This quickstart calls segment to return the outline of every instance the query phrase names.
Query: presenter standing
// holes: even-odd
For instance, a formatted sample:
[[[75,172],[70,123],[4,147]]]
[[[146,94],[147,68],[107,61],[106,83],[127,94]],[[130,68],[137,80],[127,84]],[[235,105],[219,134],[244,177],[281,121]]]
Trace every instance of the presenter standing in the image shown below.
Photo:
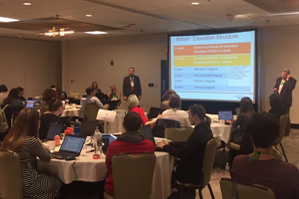
[[[124,100],[127,101],[129,95],[134,94],[137,96],[138,96],[139,100],[140,100],[142,96],[141,85],[140,80],[138,76],[134,75],[135,71],[134,67],[130,67],[128,70],[129,75],[124,78],[123,83],[123,90]]]
[[[274,91],[274,93],[278,93],[280,96],[281,103],[286,112],[288,116],[287,123],[285,131],[285,136],[289,135],[290,129],[290,118],[289,114],[290,112],[290,108],[292,104],[292,92],[296,85],[297,80],[290,76],[290,70],[285,68],[286,69],[283,69],[281,77],[277,78],[276,83],[273,89]]]

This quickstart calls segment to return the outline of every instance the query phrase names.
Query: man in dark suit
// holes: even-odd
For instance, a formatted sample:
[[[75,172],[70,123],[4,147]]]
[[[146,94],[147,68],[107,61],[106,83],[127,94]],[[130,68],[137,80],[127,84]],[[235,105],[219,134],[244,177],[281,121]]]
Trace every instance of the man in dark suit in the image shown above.
[[[274,91],[274,93],[278,93],[280,96],[281,103],[286,112],[288,116],[287,123],[285,131],[285,135],[289,135],[290,129],[290,118],[289,116],[290,108],[292,104],[292,92],[296,85],[297,80],[290,76],[290,70],[288,69],[284,69],[282,72],[282,73],[281,77],[277,78],[276,83],[273,89]]]
[[[138,97],[140,101],[142,94],[141,89],[141,85],[139,77],[134,75],[135,70],[134,67],[130,67],[128,71],[129,75],[124,78],[123,85],[123,90],[124,100],[127,101],[129,95],[134,94]]]

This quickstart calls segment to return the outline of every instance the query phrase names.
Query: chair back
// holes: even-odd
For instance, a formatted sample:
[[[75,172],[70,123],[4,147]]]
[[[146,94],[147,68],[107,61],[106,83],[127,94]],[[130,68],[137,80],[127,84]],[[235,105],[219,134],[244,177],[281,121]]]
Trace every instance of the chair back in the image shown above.
[[[193,128],[191,127],[188,127],[184,128],[166,128],[165,131],[165,138],[166,138],[172,141],[187,141],[193,131]]]
[[[153,133],[154,136],[157,137],[165,137],[165,129],[168,128],[174,127],[178,128],[182,128],[181,127],[179,122],[175,120],[159,118],[160,119],[157,119],[152,129]]]
[[[154,154],[146,153],[139,154],[118,154],[112,157],[112,166],[114,186],[114,199],[149,199],[151,194],[152,181],[153,177],[154,168],[155,168],[156,157]]]
[[[203,182],[202,182],[200,190],[204,188],[209,182],[211,177],[212,172],[217,149],[217,144],[218,144],[220,140],[219,137],[215,137],[213,138],[207,142],[205,149],[205,151],[203,163],[202,169],[203,177]]]
[[[23,199],[22,192],[21,173],[19,156],[17,153],[9,151],[0,151],[0,173],[1,171],[0,178],[0,192],[3,199]]]
[[[160,114],[162,113],[162,109],[158,107],[152,107],[149,109],[148,118],[148,119],[155,118]]]
[[[244,199],[275,199],[275,195],[273,191],[270,189],[266,187],[259,185],[247,185],[241,184],[234,182],[230,179],[225,178],[221,178],[220,183],[221,191],[223,199],[229,199],[233,198]]]
[[[280,118],[280,124],[279,137],[276,139],[275,144],[277,144],[281,143],[284,133],[285,135],[285,130],[286,128],[288,115],[287,114],[283,114]]]
[[[84,109],[84,114],[88,122],[89,121],[95,121],[96,119],[99,108],[96,104],[86,104],[85,108]]]
[[[70,98],[80,99],[81,97],[81,93],[75,91],[71,91],[73,92],[70,92],[69,97]]]

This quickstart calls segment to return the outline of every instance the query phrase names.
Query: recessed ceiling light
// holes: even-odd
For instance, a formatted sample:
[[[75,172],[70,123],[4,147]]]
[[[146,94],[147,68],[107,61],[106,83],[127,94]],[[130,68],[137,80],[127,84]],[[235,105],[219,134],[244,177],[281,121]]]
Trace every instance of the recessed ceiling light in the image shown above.
[[[99,31],[91,31],[87,32],[84,33],[88,34],[98,35],[103,34],[109,34],[107,32]]]
[[[23,3],[23,5],[30,6],[32,4],[30,2],[27,2]]]
[[[4,17],[0,17],[0,22],[6,22],[4,23],[13,22],[20,21],[18,19],[8,18]]]
[[[87,14],[84,16],[88,17],[92,17],[92,15],[91,14]]]
[[[195,5],[199,5],[201,3],[197,2],[193,2],[190,4]]]

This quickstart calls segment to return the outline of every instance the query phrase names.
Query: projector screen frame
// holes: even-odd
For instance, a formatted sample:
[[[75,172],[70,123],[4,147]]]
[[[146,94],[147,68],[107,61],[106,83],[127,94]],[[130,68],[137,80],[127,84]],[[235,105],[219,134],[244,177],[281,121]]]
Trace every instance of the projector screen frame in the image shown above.
[[[253,84],[254,94],[253,98],[254,106],[257,111],[259,94],[258,91],[258,68],[259,70],[258,61],[258,29],[254,28],[252,29],[242,29],[244,30],[236,29],[231,29],[211,30],[207,30],[192,32],[188,32],[173,34],[168,34],[168,48],[167,59],[169,71],[168,77],[169,79],[169,88],[171,88],[171,72],[172,72],[170,56],[171,51],[170,40],[171,37],[180,36],[197,36],[221,34],[241,33],[243,32],[254,31],[254,54],[253,52],[254,60],[254,64],[253,71],[254,69],[253,79],[254,77]],[[209,106],[211,104],[219,109],[221,109],[222,105],[220,104],[229,105],[230,105],[231,108],[240,106],[240,103],[235,101],[214,100],[198,99],[195,100],[191,99],[183,99],[182,101],[182,105],[184,109],[187,109],[186,105],[189,105],[188,106],[193,103],[197,103],[206,104]],[[216,103],[219,105],[215,106],[215,104]],[[213,112],[217,112],[215,109]]]

